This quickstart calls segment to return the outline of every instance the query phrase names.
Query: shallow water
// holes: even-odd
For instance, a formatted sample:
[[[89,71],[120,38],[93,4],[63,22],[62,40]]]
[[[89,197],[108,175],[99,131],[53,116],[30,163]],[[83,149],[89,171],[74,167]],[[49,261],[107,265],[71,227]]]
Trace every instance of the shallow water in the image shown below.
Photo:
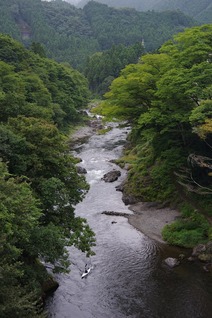
[[[125,178],[125,172],[109,161],[120,157],[129,128],[115,128],[103,136],[93,135],[87,143],[76,148],[77,155],[83,159],[79,165],[87,169],[86,178],[90,185],[90,189],[84,200],[76,208],[76,215],[85,217],[96,234],[96,246],[94,250],[96,255],[87,259],[83,253],[74,248],[70,248],[71,272],[66,275],[59,275],[57,279],[61,285],[48,301],[47,306],[49,317],[62,318],[122,318],[126,317],[141,318],[210,318],[212,313],[211,284],[208,274],[204,272],[195,264],[185,264],[170,270],[164,263],[165,257],[178,255],[181,251],[153,241],[132,227],[125,217],[107,216],[100,213],[104,211],[111,211],[131,213],[122,201],[120,192],[115,191],[115,187]],[[104,174],[113,169],[119,169],[122,174],[118,181],[111,183],[106,183],[100,179]],[[85,279],[80,279],[86,263],[94,267]]]

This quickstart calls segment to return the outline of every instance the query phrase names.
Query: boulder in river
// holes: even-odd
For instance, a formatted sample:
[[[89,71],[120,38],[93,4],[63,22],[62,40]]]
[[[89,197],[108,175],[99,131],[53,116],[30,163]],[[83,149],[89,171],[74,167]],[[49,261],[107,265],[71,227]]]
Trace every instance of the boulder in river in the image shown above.
[[[173,268],[179,265],[180,263],[181,262],[177,259],[175,258],[169,257],[165,259],[165,263],[171,268]]]
[[[80,166],[77,166],[77,173],[80,174],[86,174],[87,172],[88,171],[84,168]]]
[[[113,170],[105,174],[104,175],[102,178],[102,180],[104,180],[106,182],[113,182],[115,181],[120,177],[121,173],[119,170]]]

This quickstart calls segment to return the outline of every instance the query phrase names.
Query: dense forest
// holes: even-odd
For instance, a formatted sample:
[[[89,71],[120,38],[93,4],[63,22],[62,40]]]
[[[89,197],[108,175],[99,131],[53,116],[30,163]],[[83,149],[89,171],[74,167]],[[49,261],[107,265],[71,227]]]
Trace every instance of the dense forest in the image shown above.
[[[187,15],[192,17],[201,23],[212,23],[212,0],[191,0],[193,1],[187,0],[115,0],[117,1],[111,0],[96,0],[97,2],[105,4],[109,6],[118,8],[123,7],[134,8],[139,11],[146,11],[151,10],[158,11],[175,10],[179,10]],[[81,0],[77,5],[82,8],[89,0]]]
[[[0,35],[0,107],[1,111],[0,118],[0,241],[0,276],[1,280],[0,297],[0,317],[5,318],[35,317],[39,298],[50,279],[40,261],[50,263],[53,270],[66,271],[68,267],[69,262],[66,246],[74,245],[86,253],[91,254],[91,248],[94,243],[94,235],[85,220],[74,216],[74,205],[82,199],[88,188],[83,177],[78,176],[75,165],[75,159],[71,157],[64,133],[80,118],[79,112],[87,103],[89,94],[86,79],[79,73],[67,65],[62,65],[25,49],[22,45],[13,40],[8,36]],[[32,49],[39,51],[36,45]]]
[[[177,207],[182,211],[182,218],[164,229],[164,237],[169,243],[189,247],[212,238],[211,225],[210,227],[212,206],[211,196],[212,192],[212,161],[211,157],[212,137],[212,99],[211,82],[212,66],[211,62],[212,38],[212,24],[189,29],[177,35],[162,46],[157,54],[145,54],[137,64],[131,64],[122,70],[120,76],[112,82],[110,91],[104,95],[106,100],[102,102],[98,110],[109,119],[117,118],[130,121],[133,126],[130,141],[131,146],[127,149],[124,157],[120,159],[119,164],[129,164],[128,182],[124,185],[124,191],[127,195],[135,197],[139,201],[152,201]]]
[[[120,72],[126,65],[137,62],[141,56],[141,55],[145,53],[145,49],[142,42],[127,47],[121,44],[114,46],[110,49],[102,52],[98,52],[92,55],[88,58],[84,72],[85,75],[88,80],[90,89],[93,93],[101,96],[108,91],[110,85],[114,79],[118,76]]]
[[[50,2],[38,0],[0,0],[0,9],[2,14],[0,21],[0,32],[8,34],[18,40],[23,42],[25,46],[29,46],[33,42],[39,42],[44,46],[47,56],[55,59],[60,62],[68,62],[75,68],[81,71],[84,70],[86,61],[89,56],[97,52],[110,49],[113,45],[117,45],[121,44],[127,46],[132,45],[143,40],[147,51],[155,50],[174,34],[182,30],[186,27],[193,26],[195,23],[192,19],[179,12],[138,12],[133,9],[115,9],[93,1],[89,3],[82,9],[78,9],[66,2],[62,1],[56,1]]]
[[[212,98],[211,75],[212,25],[197,26],[193,20],[180,12],[138,12],[133,9],[117,9],[92,1],[80,9],[63,1],[19,0],[0,0],[1,17],[0,22],[0,130],[0,274],[1,281],[0,298],[0,318],[43,317],[41,295],[45,296],[46,286],[54,283],[41,262],[48,263],[53,271],[67,272],[70,261],[66,247],[72,245],[91,256],[96,237],[85,220],[74,215],[74,206],[82,200],[89,187],[83,176],[78,175],[76,168],[76,158],[71,157],[67,136],[76,123],[81,121],[82,111],[91,97],[89,87],[94,94],[100,95],[105,93],[103,101],[97,110],[110,119],[127,120],[132,127],[128,146],[118,164],[129,167],[128,179],[123,190],[138,200],[152,201],[177,207],[182,211],[182,219],[166,227],[163,232],[164,237],[169,243],[188,247],[211,240],[211,188],[212,167],[211,158],[212,136]]]

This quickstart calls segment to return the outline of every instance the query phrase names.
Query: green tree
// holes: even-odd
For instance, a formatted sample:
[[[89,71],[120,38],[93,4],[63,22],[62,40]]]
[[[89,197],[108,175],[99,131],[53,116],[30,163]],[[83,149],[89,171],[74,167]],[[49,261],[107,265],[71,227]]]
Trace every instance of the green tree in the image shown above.
[[[211,193],[211,163],[210,159],[211,143],[211,59],[211,25],[205,25],[200,27],[195,27],[179,34],[163,45],[157,54],[148,54],[142,57],[141,61],[137,64],[127,66],[118,78],[113,81],[110,92],[105,94],[106,99],[102,104],[103,113],[111,117],[118,116],[132,122],[133,128],[131,135],[131,141],[135,147],[134,151],[137,155],[137,164],[134,165],[129,174],[128,191],[133,191],[143,199],[163,201],[168,200],[173,200],[178,190],[177,181],[182,187],[181,192],[202,194],[202,208],[207,200],[207,195]],[[195,194],[193,200],[196,200]]]
[[[74,245],[88,255],[92,255],[92,247],[95,241],[93,232],[88,225],[85,219],[76,217],[74,213],[74,207],[83,197],[88,187],[83,176],[77,174],[74,160],[67,145],[67,138],[60,130],[67,130],[69,125],[80,118],[78,112],[86,103],[88,96],[87,82],[83,76],[68,65],[62,65],[29,51],[7,36],[0,36],[0,53],[1,59],[0,84],[0,105],[1,109],[0,126],[0,177],[0,275],[1,282],[0,301],[0,317],[34,317],[39,316],[39,299],[43,292],[42,287],[45,281],[50,279],[49,275],[40,261],[51,262],[53,270],[67,271],[69,266],[67,246]]]

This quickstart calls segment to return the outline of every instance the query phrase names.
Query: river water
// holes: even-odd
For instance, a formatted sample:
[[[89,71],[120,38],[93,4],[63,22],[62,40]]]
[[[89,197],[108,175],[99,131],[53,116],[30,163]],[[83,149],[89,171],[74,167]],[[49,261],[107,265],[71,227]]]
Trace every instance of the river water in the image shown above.
[[[96,234],[96,245],[94,249],[96,255],[88,259],[83,253],[72,247],[70,249],[71,273],[57,276],[60,286],[48,301],[47,309],[51,318],[142,318],[207,318],[212,317],[211,281],[208,274],[199,268],[197,264],[190,264],[186,263],[173,269],[168,268],[164,263],[165,257],[178,255],[180,251],[152,240],[133,228],[124,217],[108,216],[100,213],[104,211],[111,211],[131,213],[122,201],[120,192],[116,191],[115,187],[125,178],[125,172],[114,164],[110,160],[119,158],[128,132],[128,128],[115,127],[105,135],[94,135],[87,142],[76,149],[77,154],[83,161],[79,164],[87,170],[86,178],[90,185],[90,189],[83,201],[76,206],[76,215],[85,217]],[[106,183],[101,179],[103,175],[113,169],[119,169],[122,174],[118,181],[111,183]],[[86,263],[93,267],[86,279],[80,279]]]

